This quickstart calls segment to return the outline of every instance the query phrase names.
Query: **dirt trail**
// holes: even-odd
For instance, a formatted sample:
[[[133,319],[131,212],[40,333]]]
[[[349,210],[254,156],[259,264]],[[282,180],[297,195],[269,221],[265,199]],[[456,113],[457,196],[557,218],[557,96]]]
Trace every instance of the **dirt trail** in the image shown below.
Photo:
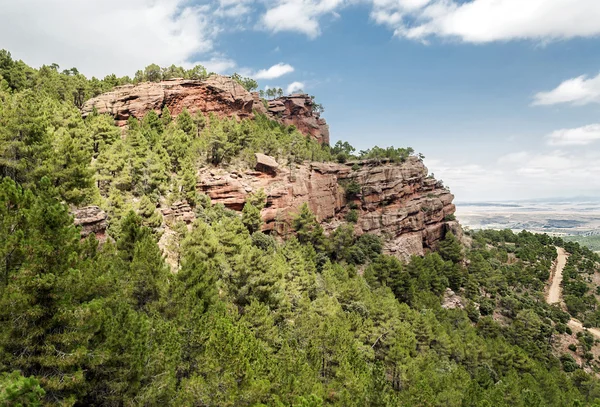
[[[548,304],[562,303],[561,292],[562,274],[568,258],[568,254],[564,249],[560,247],[556,247],[558,255],[551,274],[550,279],[551,284],[548,292],[546,300]]]
[[[558,256],[550,276],[550,286],[546,298],[547,304],[554,304],[559,303],[562,309],[566,309],[562,301],[562,291],[561,287],[563,272],[565,266],[568,259],[569,255],[562,247],[556,247]],[[572,319],[568,322],[568,326],[575,331],[581,331],[585,330],[589,332],[597,338],[600,339],[600,329],[594,328],[584,328],[582,323],[576,319]]]

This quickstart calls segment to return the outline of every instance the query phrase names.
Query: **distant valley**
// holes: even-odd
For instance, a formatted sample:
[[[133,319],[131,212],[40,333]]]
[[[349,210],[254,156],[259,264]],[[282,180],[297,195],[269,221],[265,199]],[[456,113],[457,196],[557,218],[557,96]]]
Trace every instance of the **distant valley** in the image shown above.
[[[576,241],[587,246],[596,251],[600,251],[600,198],[580,198],[569,200],[561,200],[555,199],[522,201],[482,202],[458,202],[456,215],[463,226],[472,229],[510,229],[514,231],[528,230],[534,232],[547,233],[554,236],[559,236],[571,241]]]

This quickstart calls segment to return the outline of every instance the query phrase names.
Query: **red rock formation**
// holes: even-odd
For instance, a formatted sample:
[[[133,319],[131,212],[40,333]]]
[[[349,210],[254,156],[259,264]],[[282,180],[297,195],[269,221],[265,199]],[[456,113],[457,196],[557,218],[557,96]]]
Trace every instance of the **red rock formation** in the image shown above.
[[[329,128],[324,119],[320,118],[320,113],[313,111],[314,102],[309,95],[303,94],[283,97],[268,102],[268,111],[271,116],[275,118],[279,118],[284,124],[296,126],[303,134],[309,134],[321,143],[325,143],[329,144]]]
[[[402,164],[359,162],[359,170],[353,171],[351,164],[315,163],[296,166],[291,169],[281,166],[276,175],[258,172],[234,173],[203,170],[199,177],[198,190],[208,195],[214,203],[221,203],[229,208],[239,211],[243,208],[247,195],[262,188],[267,193],[267,205],[263,210],[264,230],[286,235],[290,230],[290,222],[302,204],[306,202],[327,231],[335,229],[343,220],[350,207],[356,207],[360,217],[355,227],[357,233],[374,233],[384,237],[386,252],[405,258],[411,255],[422,255],[426,250],[434,248],[447,231],[461,232],[457,222],[446,221],[448,215],[454,214],[453,195],[434,179],[427,177],[427,169],[418,158],[412,157]],[[353,180],[361,186],[361,193],[349,201],[342,186]]]
[[[74,225],[82,227],[80,232],[83,239],[93,233],[100,242],[104,242],[107,238],[106,234],[107,224],[107,214],[97,206],[87,206],[89,207],[80,208],[73,211],[74,221]]]
[[[107,113],[113,116],[119,126],[125,126],[130,115],[140,119],[151,110],[160,115],[166,105],[172,114],[177,116],[185,107],[192,113],[199,111],[205,114],[213,113],[221,117],[253,118],[253,110],[287,125],[294,125],[303,133],[311,136],[321,142],[329,143],[329,129],[324,119],[312,110],[313,103],[309,95],[297,95],[269,101],[267,109],[257,94],[248,92],[237,82],[228,77],[214,75],[205,80],[191,80],[177,79],[155,83],[151,82],[116,87],[113,91],[105,93],[87,101],[81,110],[84,117],[90,114],[94,108],[101,114]]]

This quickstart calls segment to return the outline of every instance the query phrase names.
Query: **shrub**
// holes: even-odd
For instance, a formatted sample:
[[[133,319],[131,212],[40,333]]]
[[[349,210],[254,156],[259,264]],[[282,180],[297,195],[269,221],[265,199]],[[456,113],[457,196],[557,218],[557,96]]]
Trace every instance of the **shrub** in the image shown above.
[[[453,214],[449,214],[444,217],[444,221],[448,222],[451,221],[455,221],[456,219],[455,215]]]
[[[349,197],[353,197],[360,193],[361,191],[361,187],[359,183],[354,180],[351,180],[345,187],[345,191],[347,196]]]
[[[568,349],[572,351],[572,352],[576,352],[577,348],[575,344],[570,344],[568,347]]]
[[[481,315],[485,316],[487,315],[491,315],[493,312],[495,308],[495,302],[489,298],[485,298],[481,300],[480,304],[480,308],[479,308]]]
[[[270,252],[274,251],[276,247],[276,243],[273,237],[262,232],[256,232],[252,234],[252,244],[257,247],[263,250]]]
[[[347,213],[345,218],[347,222],[353,223],[357,223],[358,219],[358,213],[354,208]]]
[[[572,372],[578,369],[579,367],[574,359],[571,355],[565,354],[560,357],[561,364],[562,362],[563,370],[566,372]]]

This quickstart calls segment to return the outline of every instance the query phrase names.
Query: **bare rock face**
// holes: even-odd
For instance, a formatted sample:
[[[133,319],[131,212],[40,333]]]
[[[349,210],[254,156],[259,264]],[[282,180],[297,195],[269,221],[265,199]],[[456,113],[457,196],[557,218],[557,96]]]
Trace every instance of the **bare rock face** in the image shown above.
[[[73,211],[74,220],[74,224],[81,227],[80,233],[83,239],[93,233],[94,233],[99,241],[102,242],[106,241],[107,237],[106,232],[107,226],[107,214],[97,206],[87,206],[89,207],[80,208]]]
[[[170,221],[182,221],[187,224],[191,224],[196,218],[195,214],[193,210],[187,202],[183,201],[178,201],[180,202],[173,203],[170,207],[162,208],[161,212],[165,220]]]
[[[465,307],[462,298],[455,293],[454,291],[447,287],[446,289],[442,303],[442,308],[449,309],[464,309]]]
[[[310,96],[305,94],[282,97],[268,102],[268,112],[271,117],[279,120],[286,125],[295,125],[303,134],[310,135],[320,142],[329,144],[329,128],[324,119],[320,118],[320,113],[313,111],[314,103]]]
[[[207,194],[214,203],[221,203],[230,209],[241,211],[249,193],[263,189],[267,195],[267,206],[262,210],[263,230],[282,235],[291,233],[291,221],[298,212],[301,205],[306,202],[327,231],[332,231],[341,223],[350,209],[356,207],[359,217],[355,230],[358,234],[371,233],[383,236],[385,243],[385,251],[400,258],[407,258],[413,255],[422,255],[428,250],[434,249],[447,231],[461,229],[455,221],[446,221],[448,215],[454,214],[453,195],[436,180],[427,176],[427,169],[417,157],[410,157],[404,164],[364,162],[343,164],[325,163],[311,163],[290,168],[280,167],[277,174],[251,171],[242,174],[222,172],[218,174],[205,170],[201,171],[197,187],[199,192]],[[349,198],[343,187],[352,181],[360,184],[361,193]],[[352,171],[352,164],[358,164],[359,170]]]
[[[278,169],[279,165],[276,160],[272,157],[264,154],[259,153],[255,153],[256,163],[256,170],[266,173],[276,174]]]
[[[325,121],[317,112],[313,112],[313,101],[308,95],[296,95],[269,101],[267,108],[257,94],[248,92],[236,81],[228,77],[217,75],[213,75],[205,80],[191,80],[177,79],[159,82],[146,82],[135,85],[127,85],[116,87],[113,91],[105,93],[87,101],[82,108],[82,115],[87,117],[95,108],[99,114],[111,114],[115,119],[118,126],[125,126],[128,118],[132,116],[141,119],[150,111],[154,111],[160,116],[164,107],[168,107],[172,115],[178,115],[185,107],[191,114],[199,111],[205,114],[213,113],[220,117],[254,118],[254,110],[286,125],[295,125],[303,134],[311,136],[320,142],[329,142],[329,129]]]

